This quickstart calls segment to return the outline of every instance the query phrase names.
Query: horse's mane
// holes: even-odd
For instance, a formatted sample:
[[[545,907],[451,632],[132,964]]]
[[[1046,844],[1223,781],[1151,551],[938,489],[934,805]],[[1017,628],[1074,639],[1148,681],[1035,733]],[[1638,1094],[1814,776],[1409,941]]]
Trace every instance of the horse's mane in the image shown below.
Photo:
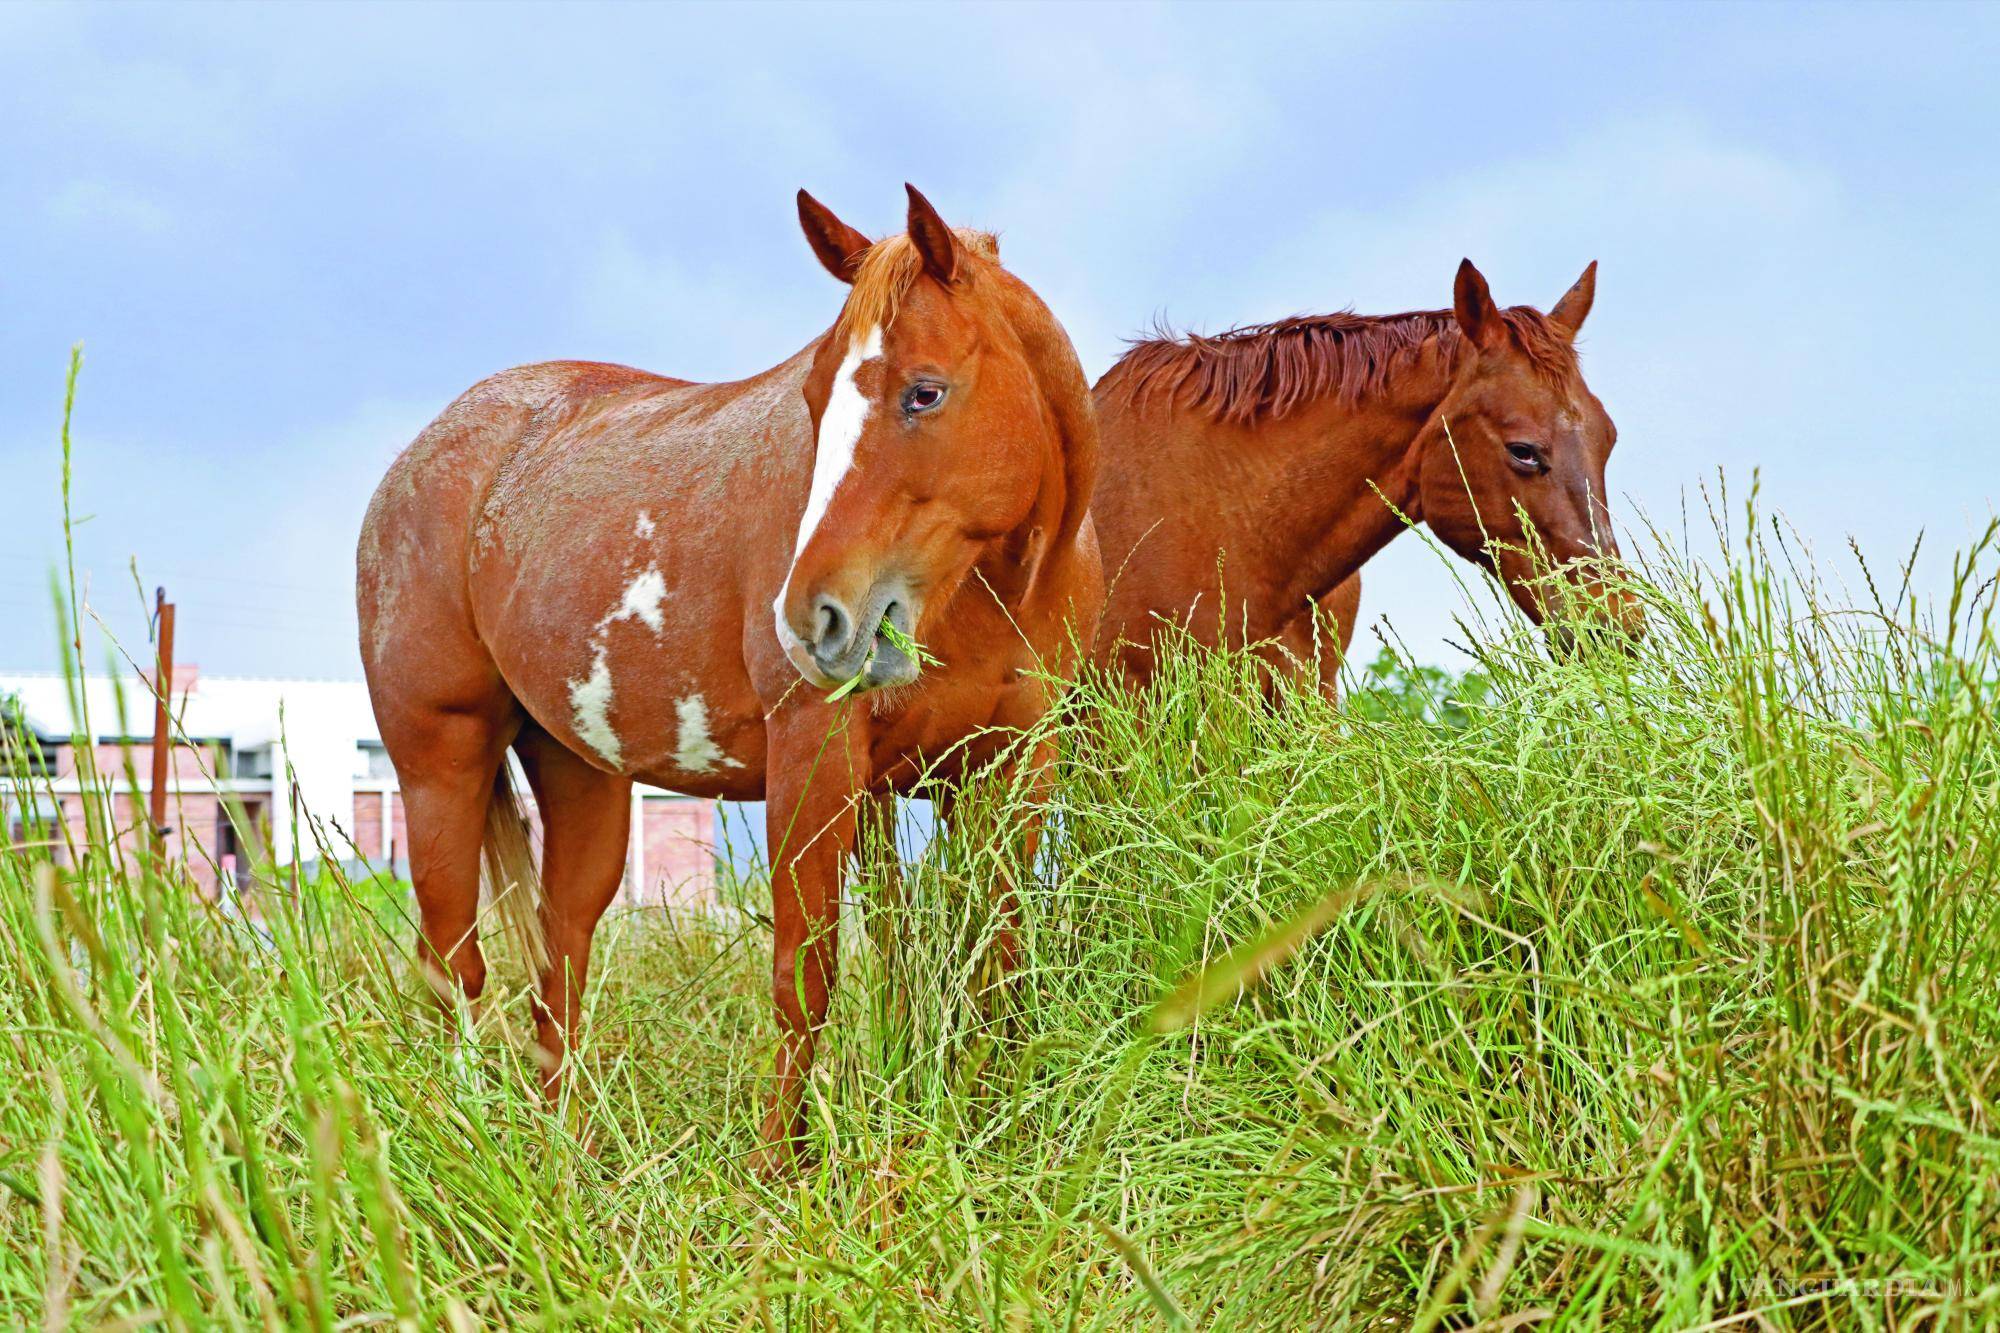
[[[833,331],[836,337],[847,337],[872,329],[886,329],[893,323],[901,302],[922,270],[922,257],[914,242],[903,233],[876,241],[861,258],[851,290]],[[961,249],[961,259],[998,266],[999,257],[997,239],[990,233],[956,228],[952,231]]]
[[[1449,309],[1367,316],[1346,312],[1289,318],[1206,336],[1159,327],[1152,337],[1136,339],[1100,382],[1099,390],[1120,393],[1131,403],[1160,393],[1175,405],[1204,412],[1215,420],[1247,426],[1262,418],[1282,416],[1307,402],[1328,396],[1348,405],[1386,389],[1392,377],[1414,365],[1428,340],[1434,339],[1448,369],[1463,352],[1464,336]],[[1579,372],[1572,343],[1539,311],[1523,305],[1499,311],[1505,327],[1539,374],[1553,383],[1566,384]]]

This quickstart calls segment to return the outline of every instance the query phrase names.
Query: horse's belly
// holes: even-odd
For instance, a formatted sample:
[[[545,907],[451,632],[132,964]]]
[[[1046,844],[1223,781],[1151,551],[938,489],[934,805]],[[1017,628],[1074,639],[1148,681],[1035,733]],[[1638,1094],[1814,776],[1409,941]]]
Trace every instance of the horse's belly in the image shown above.
[[[566,527],[524,534],[504,516],[490,527],[492,545],[473,573],[473,602],[482,637],[509,687],[539,726],[600,768],[691,794],[753,799],[762,792],[765,744],[762,712],[743,659],[743,612],[736,572],[719,557],[727,545],[684,530],[669,539],[665,529],[675,516],[634,508],[632,513],[580,513]]]

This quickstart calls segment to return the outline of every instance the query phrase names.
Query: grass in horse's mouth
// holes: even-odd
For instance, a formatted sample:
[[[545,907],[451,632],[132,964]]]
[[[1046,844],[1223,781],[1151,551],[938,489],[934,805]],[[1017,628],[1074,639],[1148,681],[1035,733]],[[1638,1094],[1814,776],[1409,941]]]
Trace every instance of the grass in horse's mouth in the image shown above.
[[[913,637],[895,626],[886,615],[881,621],[877,631],[877,637],[884,639],[921,667],[940,665],[940,661]],[[861,688],[874,661],[873,648],[854,675],[831,690],[827,696],[827,702],[837,702]]]

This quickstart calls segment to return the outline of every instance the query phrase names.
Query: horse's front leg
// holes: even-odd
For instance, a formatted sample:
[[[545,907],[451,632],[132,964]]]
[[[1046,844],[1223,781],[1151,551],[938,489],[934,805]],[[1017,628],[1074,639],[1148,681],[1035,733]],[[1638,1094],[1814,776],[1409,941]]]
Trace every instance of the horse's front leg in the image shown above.
[[[767,833],[772,877],[774,927],[773,992],[779,1028],[773,1097],[763,1126],[764,1145],[756,1165],[767,1176],[786,1175],[796,1169],[806,1127],[804,1098],[819,1029],[824,1025],[837,972],[838,899],[843,866],[857,839],[857,811],[867,787],[866,718],[862,709],[810,706],[771,719],[767,774]]]
[[[1019,785],[1002,809],[1000,824],[993,833],[1016,846],[1018,859],[1010,862],[1003,858],[990,893],[997,919],[992,934],[990,956],[997,981],[1005,983],[1018,968],[1020,959],[1020,877],[1032,874],[1052,787],[1057,748],[1055,740],[1044,737],[1022,754],[1001,761],[996,776],[1002,785]],[[961,810],[961,797],[948,787],[936,796],[938,817],[956,834],[967,833],[955,824]]]
[[[861,880],[874,888],[866,908],[870,935],[885,955],[894,954],[901,934],[904,891],[903,869],[897,840],[898,822],[897,796],[885,790],[865,798],[859,814],[858,859]]]

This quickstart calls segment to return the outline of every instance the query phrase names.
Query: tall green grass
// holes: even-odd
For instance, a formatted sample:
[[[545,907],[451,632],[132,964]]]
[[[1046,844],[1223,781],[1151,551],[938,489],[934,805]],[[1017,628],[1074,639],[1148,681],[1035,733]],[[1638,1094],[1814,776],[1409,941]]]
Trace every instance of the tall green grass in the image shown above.
[[[1450,696],[1428,676],[1362,678],[1357,706],[1267,692],[1253,659],[1182,651],[1142,698],[1087,680],[1061,718],[1055,816],[1030,874],[985,833],[1017,797],[997,783],[890,888],[864,879],[844,920],[842,981],[810,1097],[815,1162],[796,1183],[769,1185],[749,1173],[771,1050],[768,927],[758,913],[613,916],[601,933],[573,1096],[547,1111],[525,1049],[527,979],[503,951],[481,1010],[436,1014],[411,968],[411,929],[366,887],[262,896],[262,927],[212,912],[161,867],[110,855],[103,820],[63,870],[38,848],[0,856],[0,1325],[258,1327],[682,1326],[686,1327],[1977,1328],[2000,1313],[2000,1144],[1991,1101],[2000,1064],[1999,785],[1992,535],[1962,556],[1952,599],[1927,612],[1904,592],[1833,600],[1779,531],[1754,522],[1712,567],[1667,554],[1645,576],[1652,633],[1637,649],[1552,657],[1522,628],[1468,626],[1483,683]],[[1023,878],[1022,971],[995,988],[984,954],[999,875]]]

